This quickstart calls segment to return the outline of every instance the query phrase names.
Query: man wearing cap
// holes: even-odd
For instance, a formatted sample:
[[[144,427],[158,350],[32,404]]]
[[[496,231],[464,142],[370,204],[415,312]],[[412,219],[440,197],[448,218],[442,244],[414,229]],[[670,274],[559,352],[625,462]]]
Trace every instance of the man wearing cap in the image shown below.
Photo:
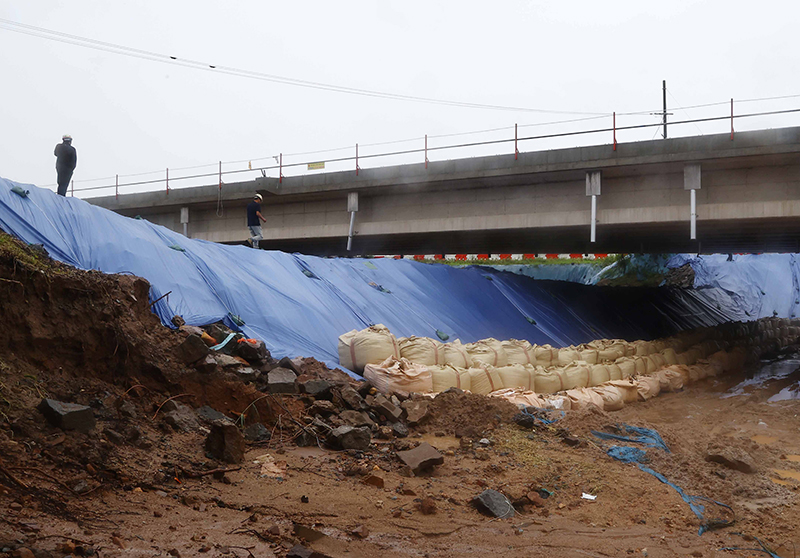
[[[58,188],[57,193],[62,196],[66,196],[66,194],[72,175],[77,163],[77,154],[75,148],[71,145],[72,139],[70,135],[64,135],[62,138],[62,143],[56,145],[54,154],[57,158],[56,164]]]
[[[259,247],[259,241],[263,239],[261,223],[266,222],[261,213],[261,206],[262,196],[259,194],[255,194],[254,199],[247,206],[247,222],[251,235],[248,241],[252,247],[258,249]]]

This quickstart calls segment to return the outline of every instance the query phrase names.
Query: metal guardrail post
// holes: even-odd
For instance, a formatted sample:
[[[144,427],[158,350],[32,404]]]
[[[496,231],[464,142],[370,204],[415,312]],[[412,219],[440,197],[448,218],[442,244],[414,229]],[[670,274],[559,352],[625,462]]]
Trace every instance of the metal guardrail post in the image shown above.
[[[519,151],[518,148],[518,125],[519,124],[515,123],[514,147],[515,155],[515,160],[518,160]]]
[[[115,194],[117,200],[119,196],[119,174],[115,175]]]
[[[168,196],[169,192],[169,170],[167,167],[166,172],[166,193]]]
[[[356,172],[356,176],[358,176],[360,170],[358,161],[359,155],[358,143],[356,143],[355,146],[355,160]]]
[[[428,149],[428,138],[427,134],[425,134],[424,147],[424,155],[425,167],[427,170],[428,166],[428,162],[429,162],[427,153]]]
[[[612,114],[613,121],[612,119],[613,133],[613,149],[615,152],[617,148],[616,133],[616,114],[614,111]]]
[[[734,115],[733,98],[731,98],[731,103],[730,101],[731,107],[731,141],[735,140],[734,139]]]

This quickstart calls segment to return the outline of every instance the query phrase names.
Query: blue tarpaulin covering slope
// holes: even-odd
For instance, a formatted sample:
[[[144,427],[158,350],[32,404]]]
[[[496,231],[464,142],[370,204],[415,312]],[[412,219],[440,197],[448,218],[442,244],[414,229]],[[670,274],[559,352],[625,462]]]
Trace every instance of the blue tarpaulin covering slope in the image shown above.
[[[148,221],[128,218],[75,198],[58,197],[51,191],[0,179],[0,228],[29,243],[42,245],[53,258],[83,269],[94,269],[109,273],[131,273],[145,278],[151,283],[151,301],[170,293],[152,307],[167,326],[174,315],[181,315],[188,324],[203,325],[221,320],[234,327],[231,316],[239,316],[246,324],[240,328],[247,336],[263,340],[275,356],[313,356],[329,365],[338,364],[337,339],[343,332],[383,322],[397,336],[413,335],[435,337],[438,333],[467,342],[489,337],[526,339],[532,342],[564,345],[604,337],[648,338],[673,332],[683,328],[716,323],[728,319],[689,294],[648,289],[605,289],[531,279],[513,274],[479,268],[459,269],[404,260],[329,259],[224,245],[189,238]],[[15,185],[30,191],[26,198],[10,191]]]

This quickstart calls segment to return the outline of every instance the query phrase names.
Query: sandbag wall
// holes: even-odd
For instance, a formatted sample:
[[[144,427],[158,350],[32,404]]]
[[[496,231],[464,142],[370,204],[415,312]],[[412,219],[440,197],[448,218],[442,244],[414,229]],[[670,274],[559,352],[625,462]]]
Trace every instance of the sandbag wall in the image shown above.
[[[485,339],[464,345],[458,340],[448,343],[429,338],[413,337],[396,339],[387,328],[379,324],[361,331],[350,331],[339,338],[340,363],[360,373],[383,393],[437,393],[453,387],[477,393],[503,397],[515,403],[550,408],[567,409],[593,405],[609,410],[619,409],[627,402],[650,399],[662,391],[675,391],[692,382],[708,377],[741,370],[748,364],[755,364],[763,353],[775,353],[800,341],[800,319],[767,318],[745,323],[734,323],[682,332],[672,337],[652,341],[598,340],[582,345],[557,348],[549,345],[535,345],[523,340]]]

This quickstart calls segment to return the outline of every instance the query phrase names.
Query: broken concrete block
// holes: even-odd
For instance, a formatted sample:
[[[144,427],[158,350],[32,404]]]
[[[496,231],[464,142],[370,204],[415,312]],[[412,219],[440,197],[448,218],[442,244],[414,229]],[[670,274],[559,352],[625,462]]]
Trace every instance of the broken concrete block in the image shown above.
[[[705,461],[719,463],[728,468],[748,474],[752,474],[757,472],[757,467],[749,454],[738,448],[726,446],[710,446],[705,457]]]
[[[441,453],[425,441],[415,448],[405,451],[398,451],[396,456],[406,465],[407,465],[414,474],[418,474],[444,462],[444,458]]]
[[[263,341],[257,340],[241,340],[237,345],[236,354],[251,363],[260,363],[267,359],[270,355]]]
[[[76,430],[82,432],[87,432],[91,430],[95,427],[95,417],[90,407],[76,404],[68,403],[46,398],[41,402],[37,408],[51,424],[64,430]]]
[[[376,396],[371,408],[381,415],[383,415],[389,422],[396,422],[401,418],[403,413],[402,409],[396,406],[388,399],[382,395]]]
[[[222,421],[217,421],[211,424],[211,430],[206,439],[205,446],[206,451],[215,458],[228,463],[240,463],[244,460],[245,444],[245,440],[238,428],[233,423]]]
[[[407,400],[401,403],[401,407],[406,411],[408,424],[413,426],[418,424],[426,417],[429,404],[429,400]]]
[[[296,377],[293,371],[280,367],[272,370],[268,373],[268,388],[270,393],[297,393]]]
[[[473,502],[478,509],[484,513],[491,515],[497,518],[512,518],[515,514],[515,510],[513,506],[506,496],[496,490],[487,489],[473,499]]]
[[[175,349],[176,355],[179,360],[186,364],[191,364],[203,358],[209,353],[209,349],[199,335],[191,334],[179,345]]]
[[[364,412],[349,410],[344,410],[339,415],[346,425],[357,427],[365,426],[370,427],[376,423]]]
[[[203,331],[200,327],[188,325],[182,325],[178,330],[192,335],[202,336]]]
[[[368,449],[371,441],[371,433],[370,428],[366,427],[357,428],[345,425],[336,428],[331,431],[328,438],[333,444],[343,449],[347,449],[364,450]]]
[[[218,365],[223,368],[227,369],[229,368],[240,367],[244,364],[242,361],[232,356],[223,354],[215,353],[213,357]]]

